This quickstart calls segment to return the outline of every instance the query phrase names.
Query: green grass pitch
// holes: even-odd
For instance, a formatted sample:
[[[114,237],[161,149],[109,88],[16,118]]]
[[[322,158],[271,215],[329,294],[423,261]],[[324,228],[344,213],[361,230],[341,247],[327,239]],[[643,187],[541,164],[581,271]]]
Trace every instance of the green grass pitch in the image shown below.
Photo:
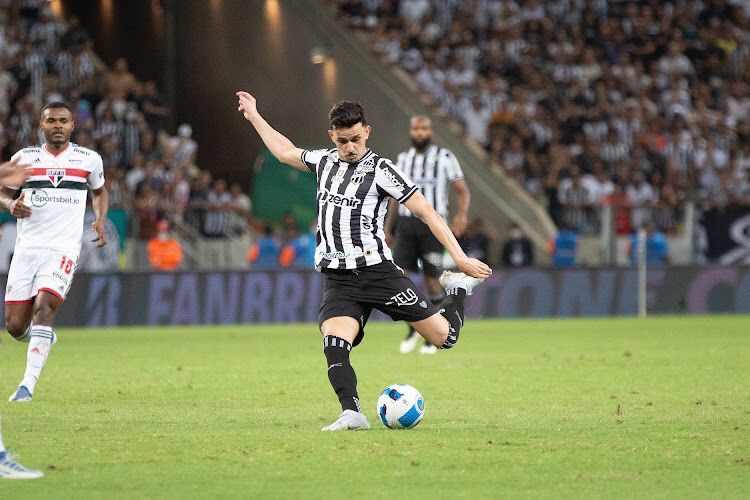
[[[328,383],[320,338],[314,325],[297,325],[91,330],[59,330],[60,341],[54,348],[33,402],[19,405],[5,402],[22,374],[26,348],[4,336],[0,351],[0,408],[6,445],[19,453],[23,464],[45,470],[45,479],[23,482],[0,481],[0,499],[53,498],[443,498],[512,497],[745,498],[750,488],[750,317],[721,317],[523,321],[469,321],[455,350],[431,356],[397,354],[405,325],[396,323],[370,324],[365,341],[351,355],[359,376],[359,395],[373,428],[370,432],[322,433],[319,429],[337,417],[340,409]],[[405,431],[386,430],[376,419],[375,400],[384,387],[396,382],[416,385],[426,399],[426,416],[416,429]]]

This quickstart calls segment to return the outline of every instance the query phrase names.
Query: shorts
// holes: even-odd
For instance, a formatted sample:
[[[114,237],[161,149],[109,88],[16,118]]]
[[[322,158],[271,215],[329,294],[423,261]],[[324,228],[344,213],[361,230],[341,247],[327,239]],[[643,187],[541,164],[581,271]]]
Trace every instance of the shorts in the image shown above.
[[[76,270],[78,255],[47,249],[19,249],[13,256],[8,273],[5,297],[5,304],[31,303],[40,291],[46,291],[56,296],[63,302],[69,290]]]
[[[427,225],[415,217],[399,217],[395,238],[395,247],[393,253],[394,262],[399,266],[410,271],[418,271],[420,260],[422,264],[422,270],[425,275],[432,277],[440,277],[443,271],[442,265],[443,251],[443,246],[432,233]]]
[[[353,344],[355,346],[359,344],[364,336],[364,328],[373,309],[378,309],[396,321],[414,322],[426,319],[437,313],[438,309],[424,293],[393,262],[387,261],[382,263],[355,270],[323,270],[325,284],[319,314],[319,327],[328,319],[341,316],[352,317],[360,323],[360,330]]]

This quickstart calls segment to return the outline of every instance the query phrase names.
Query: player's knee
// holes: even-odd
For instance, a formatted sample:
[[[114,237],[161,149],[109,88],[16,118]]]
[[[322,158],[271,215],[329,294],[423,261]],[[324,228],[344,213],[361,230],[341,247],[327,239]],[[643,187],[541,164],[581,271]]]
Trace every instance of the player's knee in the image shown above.
[[[23,336],[27,330],[28,326],[22,319],[13,317],[6,317],[6,328],[8,332],[11,336],[15,338],[19,338]]]

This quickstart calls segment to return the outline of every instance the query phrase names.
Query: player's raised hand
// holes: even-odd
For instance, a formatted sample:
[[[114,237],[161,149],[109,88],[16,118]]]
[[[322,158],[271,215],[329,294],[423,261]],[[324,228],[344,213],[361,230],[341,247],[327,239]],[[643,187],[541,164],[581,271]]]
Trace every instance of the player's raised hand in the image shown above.
[[[470,276],[476,278],[488,278],[492,273],[491,267],[477,259],[467,257],[456,262],[456,264],[461,271]]]
[[[24,200],[25,196],[25,192],[22,192],[19,197],[11,202],[9,206],[9,210],[12,215],[17,218],[23,218],[31,216],[31,208],[25,205]]]
[[[0,184],[5,185],[12,185],[17,186],[22,184],[32,175],[32,167],[28,164],[22,164],[19,156],[9,162],[3,164],[0,168]]]
[[[104,220],[97,218],[92,224],[91,228],[98,236],[90,241],[97,243],[95,247],[100,248],[106,245],[107,243],[105,231],[105,225]]]
[[[238,98],[238,109],[248,121],[258,115],[256,99],[252,95],[247,92],[243,91],[239,91],[235,93]]]

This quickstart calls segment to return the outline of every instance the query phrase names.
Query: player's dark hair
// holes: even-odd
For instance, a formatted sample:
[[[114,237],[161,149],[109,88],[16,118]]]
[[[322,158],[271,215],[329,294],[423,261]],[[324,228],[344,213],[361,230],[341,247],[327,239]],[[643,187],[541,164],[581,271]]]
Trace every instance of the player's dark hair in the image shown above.
[[[59,101],[54,101],[47,104],[43,107],[42,112],[43,112],[49,109],[66,109],[72,113],[72,111],[69,105],[63,102]]]
[[[331,129],[348,128],[360,123],[364,126],[366,122],[363,106],[357,102],[351,101],[340,101],[333,106],[329,113],[329,121]]]

